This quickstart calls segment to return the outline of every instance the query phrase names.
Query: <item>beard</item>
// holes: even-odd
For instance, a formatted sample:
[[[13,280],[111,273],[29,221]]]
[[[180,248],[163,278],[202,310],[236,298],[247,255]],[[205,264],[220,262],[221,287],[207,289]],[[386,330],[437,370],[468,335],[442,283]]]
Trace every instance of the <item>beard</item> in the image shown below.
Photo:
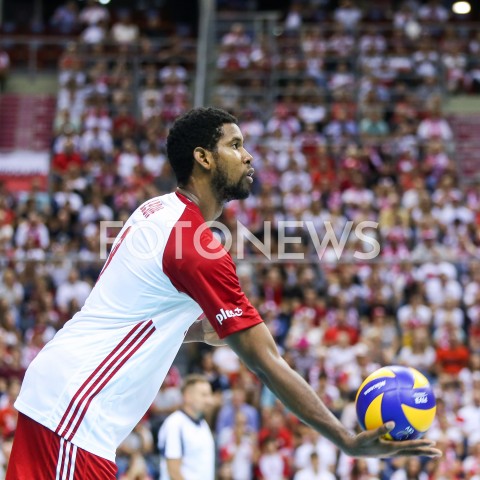
[[[214,155],[217,167],[212,176],[212,189],[217,200],[222,204],[232,200],[238,200],[247,198],[250,193],[250,189],[245,177],[243,177],[236,183],[229,181],[227,172],[222,165],[217,156]]]

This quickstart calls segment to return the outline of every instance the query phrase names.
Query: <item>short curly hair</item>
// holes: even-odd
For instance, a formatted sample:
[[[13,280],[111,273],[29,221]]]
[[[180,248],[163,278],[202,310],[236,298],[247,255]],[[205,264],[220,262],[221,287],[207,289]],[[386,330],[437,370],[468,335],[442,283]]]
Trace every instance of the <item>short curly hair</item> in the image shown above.
[[[179,185],[184,185],[189,179],[192,173],[194,162],[193,152],[195,148],[200,147],[210,151],[216,151],[218,141],[223,134],[222,126],[227,123],[238,123],[237,119],[232,115],[222,109],[211,107],[199,107],[191,110],[177,118],[169,131],[167,139],[167,155]]]

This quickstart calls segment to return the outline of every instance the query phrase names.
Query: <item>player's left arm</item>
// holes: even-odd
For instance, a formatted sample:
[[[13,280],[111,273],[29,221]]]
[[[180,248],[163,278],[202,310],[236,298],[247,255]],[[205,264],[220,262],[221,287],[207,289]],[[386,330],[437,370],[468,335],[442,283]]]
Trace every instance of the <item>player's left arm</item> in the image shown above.
[[[194,238],[195,229],[189,229],[183,236],[183,255],[179,259],[174,248],[177,238],[173,235],[165,251],[163,262],[164,271],[177,289],[193,298],[202,309],[220,339],[226,338],[228,344],[246,364],[294,414],[328,438],[346,453],[352,456],[370,456],[385,457],[397,455],[415,455],[436,456],[442,453],[433,447],[433,442],[426,440],[416,440],[399,442],[387,441],[381,438],[392,429],[393,425],[381,427],[355,436],[344,427],[329,410],[304,379],[290,367],[280,355],[272,336],[258,313],[242,291],[233,260],[214,237],[210,230],[204,229],[200,238]]]
[[[384,425],[375,430],[367,431],[355,435],[347,430],[343,425],[330,411],[306,381],[296,372],[292,369],[280,355],[274,340],[264,322],[252,327],[233,333],[227,337],[227,343],[237,354],[246,365],[252,370],[286,407],[302,420],[331,441],[347,454],[356,457],[419,456],[438,456],[442,453],[433,447],[434,443],[426,439],[406,441],[388,441],[381,438],[392,429],[393,425]]]

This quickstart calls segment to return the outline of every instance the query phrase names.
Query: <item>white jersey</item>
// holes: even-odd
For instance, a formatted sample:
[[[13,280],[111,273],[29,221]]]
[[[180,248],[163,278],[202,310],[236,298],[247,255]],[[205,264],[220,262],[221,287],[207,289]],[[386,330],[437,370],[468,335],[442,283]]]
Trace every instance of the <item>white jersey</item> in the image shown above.
[[[259,323],[261,319],[240,288],[233,261],[206,225],[198,207],[181,194],[173,193],[148,200],[134,212],[120,232],[96,284],[83,307],[56,335],[43,349],[28,368],[15,408],[79,447],[114,462],[116,448],[139,421],[152,403],[182,343],[187,331],[203,311],[221,338]]]
[[[214,480],[215,476],[215,446],[213,437],[210,428],[204,419],[198,420],[193,419],[189,415],[182,411],[176,411],[165,420],[160,429],[158,439],[158,446],[160,453],[160,478],[163,480],[170,480],[167,467],[166,459],[181,459],[181,471],[182,477],[186,480]]]

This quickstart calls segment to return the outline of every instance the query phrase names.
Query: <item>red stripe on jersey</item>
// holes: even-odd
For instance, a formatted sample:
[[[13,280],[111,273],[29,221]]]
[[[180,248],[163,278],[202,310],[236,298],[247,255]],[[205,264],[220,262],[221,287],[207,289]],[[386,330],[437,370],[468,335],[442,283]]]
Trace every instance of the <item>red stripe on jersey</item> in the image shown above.
[[[108,362],[112,356],[116,354],[120,348],[124,345],[135,332],[139,328],[142,326],[142,323],[138,323],[124,338],[112,351],[92,373],[86,380],[79,389],[73,397],[64,414],[60,421],[55,433],[60,434],[60,430],[62,429],[63,425],[79,395],[81,395],[82,391],[86,386],[98,373]]]
[[[83,395],[79,401],[67,425],[61,434],[70,441],[72,439],[85,415],[91,401],[105,386],[108,382],[119,369],[138,349],[155,330],[151,319],[134,337],[122,350],[117,353],[108,366],[93,382]],[[114,369],[113,373],[108,376],[106,380],[100,384],[100,388],[97,388],[99,384],[112,370]],[[132,352],[128,351],[141,339],[139,346],[138,344]],[[69,434],[69,429],[75,424],[73,433]],[[114,368],[118,361],[121,361],[120,365]],[[87,386],[87,382],[80,388],[83,389]],[[80,412],[80,419],[75,420]],[[146,331],[148,335],[142,339]]]
[[[88,409],[91,402],[101,391],[108,383],[111,379],[120,369],[133,355],[148,339],[155,331],[155,328],[152,324],[152,327],[142,339],[138,343],[133,350],[130,351],[121,361],[117,366],[100,385],[98,385],[97,389],[92,393],[87,402],[80,417],[79,418],[71,434],[66,438],[70,441],[72,440],[76,433],[83,419],[86,414]]]
[[[152,320],[150,320],[144,325],[145,322],[139,323],[133,327],[130,331],[114,349],[107,356],[89,376],[77,391],[70,402],[55,431],[59,435],[63,436],[70,427],[73,420],[89,392],[117,361],[130,347],[134,343],[142,336],[144,332],[150,328],[153,324]],[[74,407],[77,400],[92,381],[104,368],[106,367],[99,377],[83,396],[75,409],[67,426],[63,425]],[[134,338],[135,332],[143,326],[143,327],[138,334]],[[122,349],[123,346],[134,336],[133,340]]]

